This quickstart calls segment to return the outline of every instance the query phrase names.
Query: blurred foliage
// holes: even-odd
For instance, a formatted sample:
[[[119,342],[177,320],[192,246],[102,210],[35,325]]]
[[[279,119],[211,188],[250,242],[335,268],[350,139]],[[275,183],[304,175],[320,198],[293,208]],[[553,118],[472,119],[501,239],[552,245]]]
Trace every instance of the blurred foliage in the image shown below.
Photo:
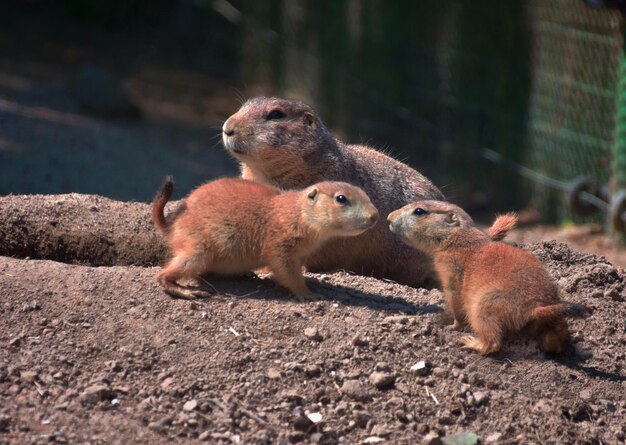
[[[170,13],[177,0],[61,0],[65,7],[76,19],[87,20],[103,25],[110,26],[118,26],[134,20],[141,19],[152,23],[159,22]]]
[[[263,2],[244,2],[243,72],[245,81],[269,84],[278,94],[303,98],[314,104],[326,121],[351,141],[359,142],[364,137],[378,147],[391,147],[394,153],[430,174],[443,184],[463,184],[463,187],[450,186],[447,192],[465,202],[492,204],[495,198],[510,205],[516,203],[518,179],[477,157],[476,150],[485,145],[513,160],[522,160],[523,153],[529,83],[528,38],[521,1],[496,2],[491,0],[455,1],[385,2],[381,0],[312,3],[300,0],[288,1],[274,0]],[[510,194],[494,193],[495,188],[511,190]]]
[[[622,18],[618,11],[586,7],[584,0],[447,0],[396,1],[372,0],[316,1],[298,0],[60,0],[60,4],[77,20],[115,29],[147,24],[167,43],[164,47],[188,66],[220,74],[250,91],[300,98],[311,103],[336,134],[346,141],[369,144],[388,151],[431,176],[442,187],[447,196],[474,211],[481,208],[519,208],[530,203],[553,222],[570,217],[564,209],[562,194],[543,185],[530,183],[504,167],[485,160],[480,153],[485,146],[507,159],[565,183],[584,173],[605,184],[623,170],[615,161],[616,92],[619,79],[618,65],[622,44]]]

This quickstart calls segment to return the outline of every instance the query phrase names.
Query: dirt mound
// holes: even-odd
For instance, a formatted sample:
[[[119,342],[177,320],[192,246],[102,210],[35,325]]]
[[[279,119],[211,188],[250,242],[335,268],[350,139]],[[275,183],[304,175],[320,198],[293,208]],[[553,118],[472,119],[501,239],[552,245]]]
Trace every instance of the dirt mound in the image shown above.
[[[167,250],[160,236],[156,233],[150,217],[150,205],[143,203],[131,203],[121,202],[94,195],[66,194],[58,195],[0,196],[0,244],[0,255],[18,258],[48,259],[64,262],[85,264],[95,266],[132,265],[152,266],[163,263]],[[177,203],[169,203],[168,209],[172,208]]]
[[[208,279],[216,294],[210,299],[190,302],[166,297],[153,279],[158,268],[129,266],[99,267],[0,257],[0,443],[86,442],[97,443],[259,443],[437,443],[433,437],[465,432],[475,433],[483,443],[623,443],[626,433],[626,328],[625,277],[605,259],[573,251],[563,244],[548,242],[526,246],[544,262],[562,287],[565,299],[586,305],[594,311],[589,319],[571,321],[572,343],[559,358],[546,356],[530,341],[521,339],[506,344],[501,354],[488,359],[459,348],[460,333],[451,330],[440,292],[413,289],[389,282],[343,273],[311,275],[313,289],[325,297],[319,301],[299,302],[285,294],[267,278]],[[145,204],[124,205],[100,198],[69,195],[50,197],[10,197],[2,199],[2,239],[9,239],[15,252],[21,238],[48,244],[38,252],[56,252],[57,258],[96,258],[102,253],[109,264],[129,259],[119,248],[152,231]],[[56,249],[53,235],[67,241],[64,227],[86,237],[90,233],[112,241],[108,249],[78,242]],[[40,233],[33,229],[38,213],[41,224],[54,218],[58,226]],[[99,210],[80,207],[86,198]],[[103,224],[100,212],[115,216]],[[154,255],[142,257],[146,263],[159,261]],[[73,209],[74,222],[62,212]],[[157,238],[145,238],[146,243],[157,243]],[[56,198],[61,212],[51,205]]]

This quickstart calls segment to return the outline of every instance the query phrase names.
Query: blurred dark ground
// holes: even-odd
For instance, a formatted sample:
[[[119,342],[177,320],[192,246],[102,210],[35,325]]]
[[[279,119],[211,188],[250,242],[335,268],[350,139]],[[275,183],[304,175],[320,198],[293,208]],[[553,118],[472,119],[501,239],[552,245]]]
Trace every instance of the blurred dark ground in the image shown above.
[[[554,203],[520,176],[481,157],[481,149],[485,146],[511,161],[542,170],[547,162],[533,155],[533,139],[529,117],[536,108],[532,101],[534,23],[531,14],[545,10],[545,2],[512,0],[390,2],[357,0],[308,2],[301,0],[248,1],[244,0],[6,0],[0,3],[0,194],[91,192],[119,199],[148,201],[165,173],[177,178],[177,197],[211,178],[237,174],[237,164],[222,151],[220,135],[221,123],[248,97],[262,94],[301,98],[312,104],[339,138],[384,149],[432,178],[450,198],[477,215],[527,207],[541,210],[540,216],[555,219]],[[585,7],[578,0],[559,0],[559,5]],[[547,153],[557,166],[562,161]]]
[[[177,181],[177,197],[213,177],[237,174],[237,166],[222,150],[220,137],[222,121],[239,107],[239,84],[235,28],[210,8],[198,8],[187,2],[161,1],[0,1],[0,194],[63,193],[94,193],[118,199],[149,201],[164,174],[174,174]],[[141,110],[141,118],[136,118],[102,104],[112,93],[108,87],[99,90],[97,76],[102,71],[111,75],[128,92],[130,100]],[[92,96],[96,110],[80,103],[80,89],[86,86],[85,93]],[[85,69],[95,75],[96,89],[79,77]]]

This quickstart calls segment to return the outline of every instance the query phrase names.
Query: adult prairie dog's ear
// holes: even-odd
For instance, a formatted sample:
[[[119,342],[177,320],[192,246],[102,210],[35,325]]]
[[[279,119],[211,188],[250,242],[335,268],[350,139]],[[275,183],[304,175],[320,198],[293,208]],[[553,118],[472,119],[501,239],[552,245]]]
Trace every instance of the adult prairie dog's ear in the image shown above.
[[[460,222],[458,216],[453,212],[449,212],[446,216],[444,223],[449,227],[455,227],[460,225]]]
[[[313,186],[315,187],[311,187],[307,192],[307,196],[310,202],[315,202],[316,199],[319,191],[317,187]]]
[[[317,124],[315,118],[315,117],[312,113],[308,112],[305,112],[304,114],[305,122],[314,129],[318,128],[317,127]]]

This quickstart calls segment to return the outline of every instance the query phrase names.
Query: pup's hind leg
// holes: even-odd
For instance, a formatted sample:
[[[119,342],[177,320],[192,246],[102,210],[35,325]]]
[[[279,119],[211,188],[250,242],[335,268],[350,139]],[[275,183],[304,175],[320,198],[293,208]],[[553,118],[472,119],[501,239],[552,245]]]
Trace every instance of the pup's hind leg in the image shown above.
[[[180,298],[205,298],[210,296],[209,292],[198,289],[192,289],[182,286],[176,282],[180,279],[192,278],[206,272],[208,267],[206,255],[191,255],[193,256],[178,255],[171,259],[165,267],[161,270],[157,276],[157,280],[164,290],[164,291],[172,296]]]
[[[463,336],[460,340],[461,344],[466,348],[475,350],[482,355],[486,355],[498,352],[501,348],[501,339],[495,338],[490,338],[479,334],[479,338],[469,335]]]
[[[465,348],[473,349],[483,355],[486,355],[498,352],[501,348],[504,329],[499,318],[495,315],[485,311],[486,313],[477,314],[469,319],[469,323],[473,331],[478,337],[468,335],[461,338],[461,342]]]

